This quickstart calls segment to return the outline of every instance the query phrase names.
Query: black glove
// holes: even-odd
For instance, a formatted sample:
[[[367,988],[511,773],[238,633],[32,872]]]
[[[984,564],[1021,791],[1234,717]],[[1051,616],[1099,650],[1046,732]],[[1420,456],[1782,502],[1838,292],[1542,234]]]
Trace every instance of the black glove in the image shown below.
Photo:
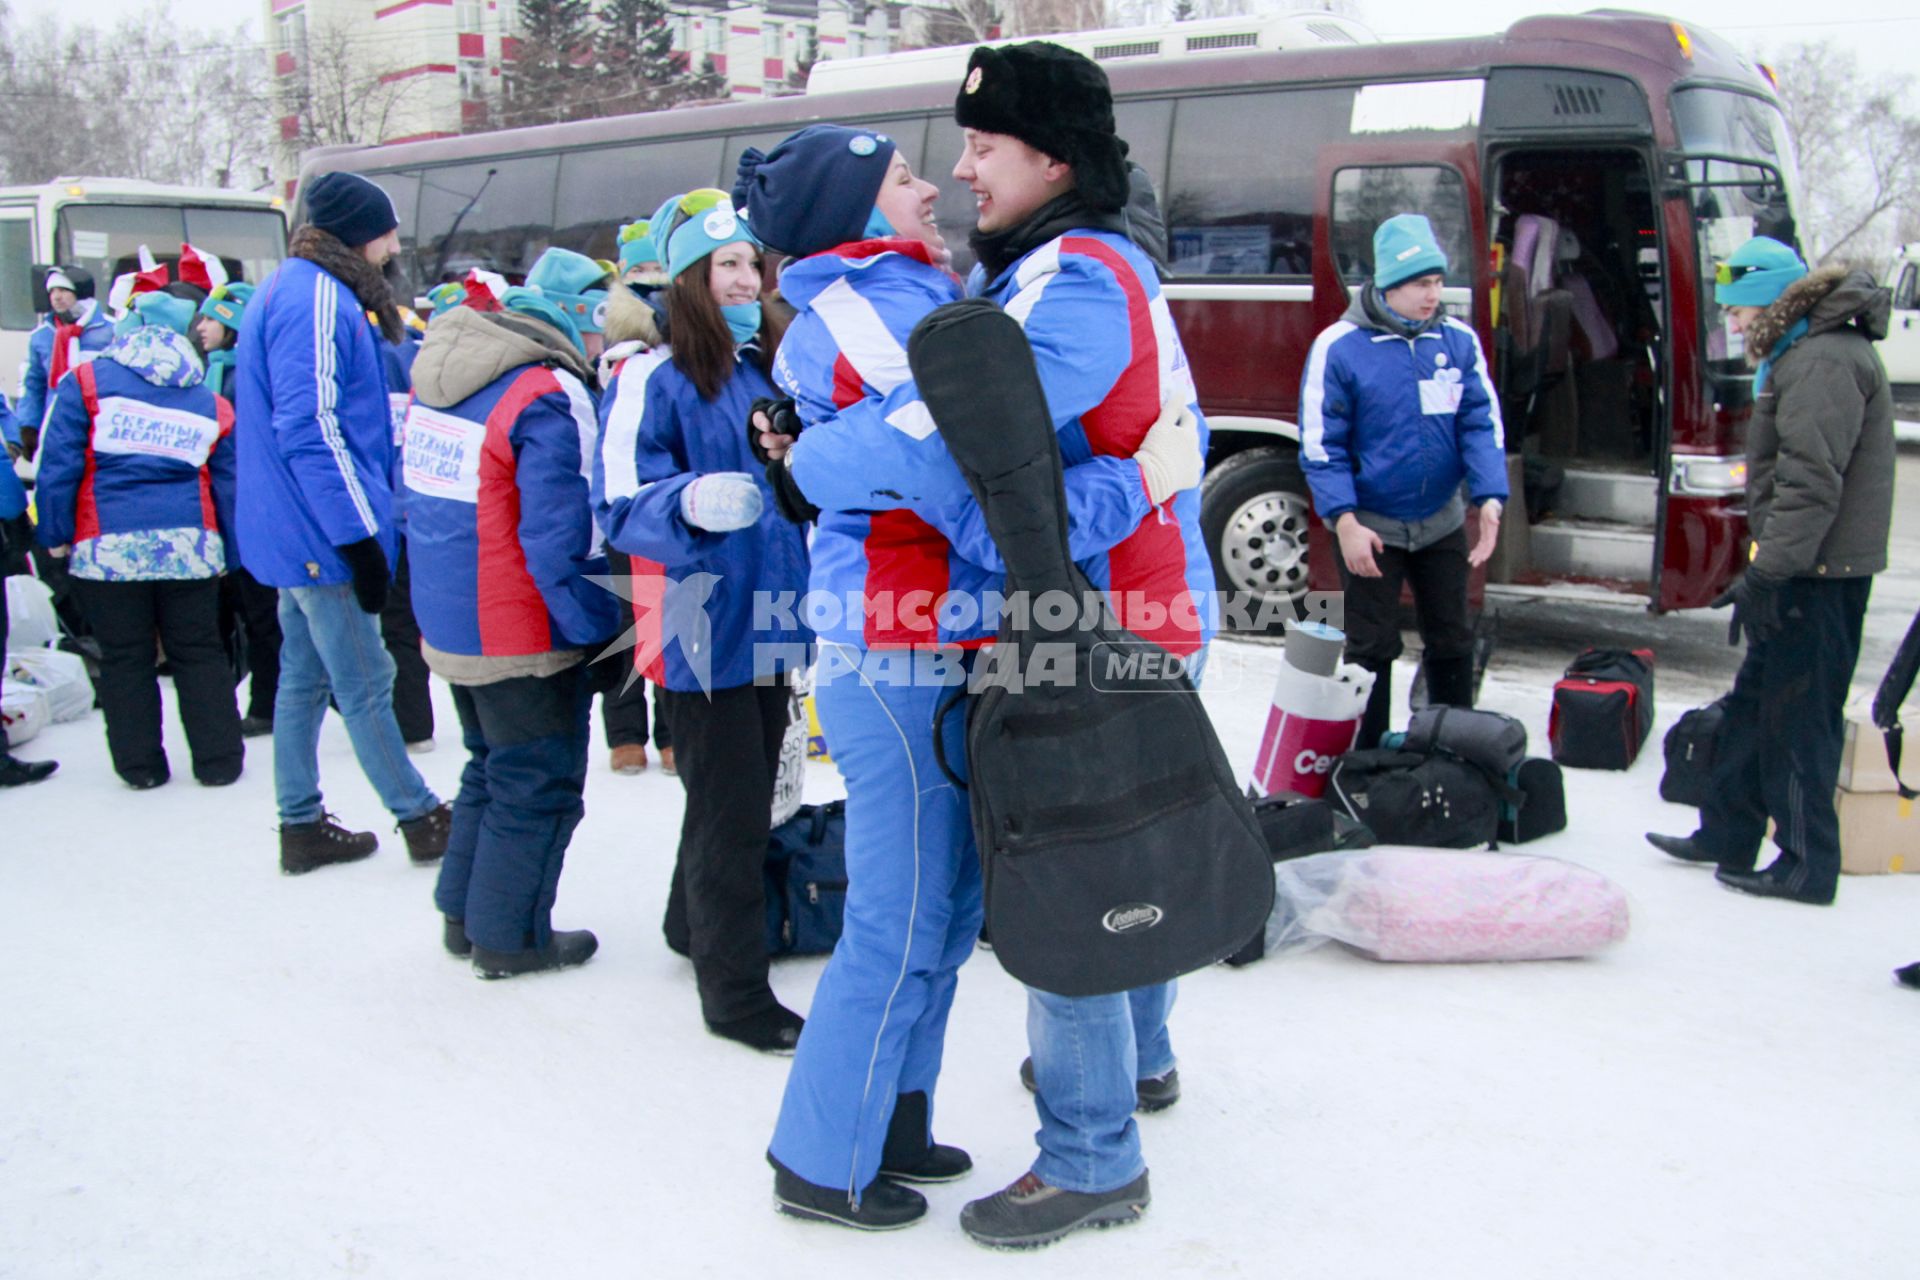
[[[377,538],[369,537],[337,548],[352,574],[352,587],[360,607],[368,614],[379,615],[385,607],[391,580],[391,569]]]
[[[803,426],[794,401],[790,398],[758,397],[751,403],[747,426],[748,442],[754,457],[765,466],[773,461],[761,443],[760,432],[753,423],[754,415],[764,413],[770,421],[774,433],[797,437]]]
[[[31,461],[36,454],[41,433],[40,426],[21,426],[19,430],[19,447],[20,455]]]
[[[765,469],[765,477],[774,494],[776,503],[782,515],[793,523],[802,524],[817,521],[821,510],[809,501],[793,476],[785,458],[768,462]]]
[[[1780,591],[1784,581],[1749,567],[1744,575],[1711,603],[1713,609],[1732,606],[1728,629],[1728,644],[1738,646],[1743,628],[1750,644],[1763,642],[1778,632],[1783,624]]]

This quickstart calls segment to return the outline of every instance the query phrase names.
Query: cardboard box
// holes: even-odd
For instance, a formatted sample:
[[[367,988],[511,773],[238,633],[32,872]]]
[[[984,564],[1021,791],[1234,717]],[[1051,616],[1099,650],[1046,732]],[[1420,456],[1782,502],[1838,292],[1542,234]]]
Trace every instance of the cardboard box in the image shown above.
[[[1895,792],[1861,792],[1840,789],[1835,797],[1839,820],[1843,873],[1868,874],[1920,872],[1920,814],[1914,802],[1905,800]]]
[[[1850,709],[1844,731],[1843,752],[1837,784],[1844,790],[1859,793],[1897,792],[1899,784],[1887,759],[1884,736],[1865,713]],[[1911,750],[1903,752],[1903,769],[1910,777],[1920,773],[1920,746],[1920,733],[1912,726],[1907,726],[1906,742],[1915,744]]]

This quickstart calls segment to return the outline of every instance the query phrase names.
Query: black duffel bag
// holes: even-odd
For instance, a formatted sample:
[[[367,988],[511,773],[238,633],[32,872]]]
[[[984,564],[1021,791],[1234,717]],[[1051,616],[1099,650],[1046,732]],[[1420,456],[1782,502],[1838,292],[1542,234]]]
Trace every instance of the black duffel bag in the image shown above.
[[[1366,825],[1380,843],[1463,849],[1492,845],[1496,841],[1501,815],[1501,795],[1482,768],[1446,754],[1382,749],[1350,752],[1336,759],[1329,782],[1329,795],[1354,818]]]
[[[1033,987],[1067,996],[1109,994],[1163,982],[1230,956],[1265,926],[1276,888],[1266,844],[1203,706],[1180,664],[1117,624],[1107,601],[1070,557],[1061,455],[1031,350],[1019,324],[991,303],[975,299],[940,307],[920,322],[909,340],[909,363],[924,403],[980,506],[1005,566],[1008,601],[995,644],[976,668],[966,733],[970,812],[982,865],[987,918],[996,956],[1011,975]],[[1018,608],[1023,600],[1064,606]]]
[[[1683,714],[1668,732],[1663,743],[1665,769],[1659,787],[1660,797],[1668,802],[1701,807],[1711,793],[1711,777],[1717,742],[1726,716],[1723,698],[1705,706],[1692,709]]]

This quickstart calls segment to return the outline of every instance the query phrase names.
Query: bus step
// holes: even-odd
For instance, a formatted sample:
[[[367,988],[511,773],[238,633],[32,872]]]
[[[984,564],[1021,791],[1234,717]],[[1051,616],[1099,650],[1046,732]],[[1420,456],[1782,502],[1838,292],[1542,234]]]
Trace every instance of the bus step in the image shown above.
[[[1616,523],[1553,517],[1532,526],[1529,532],[1531,569],[1551,577],[1572,576],[1647,582],[1651,574],[1654,540],[1651,529]]]
[[[1556,515],[1579,521],[1610,521],[1652,529],[1656,521],[1658,492],[1655,477],[1645,474],[1588,469],[1568,468],[1552,509]]]

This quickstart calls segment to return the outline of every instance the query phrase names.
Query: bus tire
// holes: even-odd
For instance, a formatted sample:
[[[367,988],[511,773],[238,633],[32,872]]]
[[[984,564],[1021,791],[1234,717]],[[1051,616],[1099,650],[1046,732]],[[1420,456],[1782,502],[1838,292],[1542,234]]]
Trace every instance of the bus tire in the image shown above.
[[[1240,451],[1209,471],[1202,485],[1200,525],[1212,560],[1217,586],[1224,592],[1252,594],[1258,604],[1285,606],[1297,601],[1308,591],[1308,547],[1311,501],[1295,448],[1261,447]]]

